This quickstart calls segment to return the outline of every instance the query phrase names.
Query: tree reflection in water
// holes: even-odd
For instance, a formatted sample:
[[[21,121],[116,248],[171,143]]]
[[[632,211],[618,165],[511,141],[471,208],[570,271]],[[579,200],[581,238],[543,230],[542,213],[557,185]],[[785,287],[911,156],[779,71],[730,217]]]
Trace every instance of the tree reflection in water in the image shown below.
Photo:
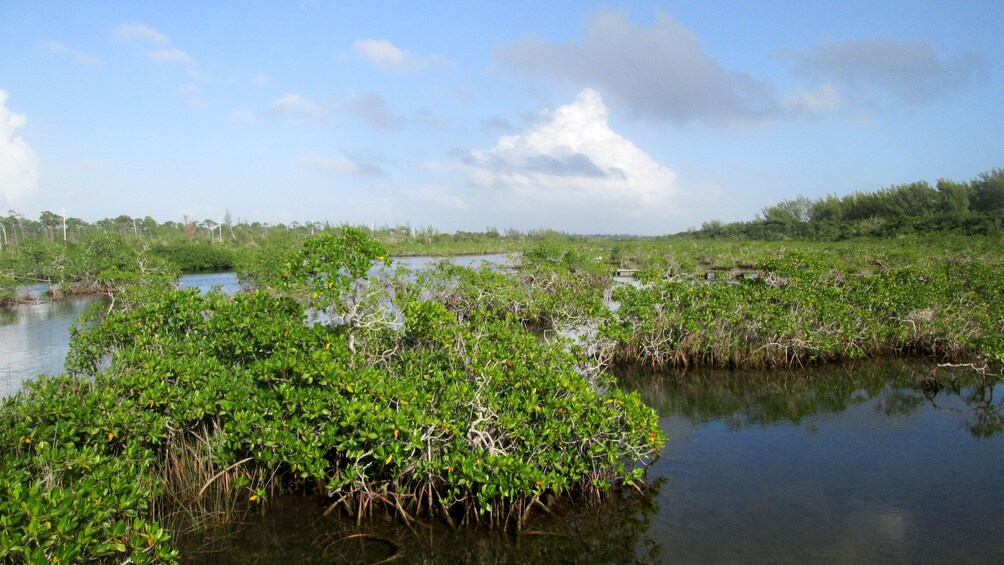
[[[650,518],[657,513],[657,496],[664,479],[658,479],[642,494],[632,490],[609,496],[605,502],[595,506],[553,505],[551,515],[542,515],[530,521],[522,532],[501,532],[472,527],[453,530],[438,521],[418,523],[413,530],[394,520],[376,518],[358,523],[350,517],[323,516],[324,507],[309,497],[286,496],[276,500],[266,514],[234,531],[217,533],[215,539],[188,540],[182,551],[187,563],[272,563],[278,559],[291,563],[377,563],[388,561],[409,563],[659,563],[661,546],[648,536]]]
[[[661,416],[679,415],[697,424],[723,419],[731,429],[737,430],[752,426],[764,426],[785,422],[797,424],[815,416],[840,413],[854,406],[873,402],[876,412],[892,417],[909,415],[928,403],[938,411],[964,416],[963,426],[976,437],[988,437],[1004,429],[1004,401],[994,402],[994,388],[1001,388],[1001,378],[990,371],[982,373],[971,370],[970,366],[935,366],[926,361],[906,359],[885,359],[873,361],[809,368],[802,370],[743,371],[733,370],[692,370],[656,373],[640,370],[619,375],[623,387],[639,391],[645,402],[656,409]]]
[[[986,364],[981,367],[971,365],[939,365],[938,369],[931,372],[921,383],[921,388],[927,400],[934,409],[965,413],[963,427],[975,438],[988,438],[1004,429],[1004,398],[996,401],[994,392],[1001,382],[1001,375],[995,375]],[[952,396],[960,398],[969,410],[960,410],[952,406],[946,407],[939,406],[938,395],[948,391],[950,401]]]

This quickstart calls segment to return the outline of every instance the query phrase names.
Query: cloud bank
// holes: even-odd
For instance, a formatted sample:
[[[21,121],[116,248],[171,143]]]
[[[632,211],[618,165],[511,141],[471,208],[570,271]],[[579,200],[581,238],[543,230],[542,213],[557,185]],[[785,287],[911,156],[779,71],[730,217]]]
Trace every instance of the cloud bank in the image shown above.
[[[802,76],[829,80],[850,89],[879,91],[890,95],[899,102],[915,104],[934,100],[968,83],[983,63],[977,55],[965,55],[949,60],[942,59],[929,44],[917,41],[907,41],[890,38],[870,38],[850,41],[824,40],[808,52],[794,56],[793,71]]]
[[[704,51],[697,36],[668,14],[658,12],[651,28],[629,23],[626,12],[602,11],[587,19],[583,42],[548,43],[541,39],[528,39],[499,48],[495,54],[501,66],[515,72],[551,77],[574,85],[596,87],[612,97],[634,117],[671,121],[681,123],[697,120],[747,120],[773,112],[775,103],[769,87],[745,73],[728,71]]]
[[[26,116],[12,112],[7,106],[8,93],[0,88],[0,200],[4,200],[10,205],[35,192],[38,186],[38,161],[35,153],[23,138],[15,134],[17,130],[24,127],[27,121]]]
[[[608,226],[617,224],[626,231],[631,220],[664,218],[674,215],[674,198],[679,195],[674,172],[662,166],[631,142],[612,130],[608,123],[608,110],[598,92],[584,88],[572,103],[550,111],[543,111],[539,122],[520,134],[501,137],[495,147],[458,154],[459,159],[467,169],[469,182],[490,197],[493,192],[499,208],[540,220],[543,225],[596,225],[596,232],[610,231]]]
[[[732,125],[777,118],[811,119],[852,107],[869,108],[888,97],[893,103],[920,104],[931,102],[967,85],[984,63],[978,55],[968,54],[952,58],[941,57],[929,43],[888,38],[871,38],[849,41],[824,40],[806,52],[784,54],[794,75],[813,81],[804,89],[780,97],[768,83],[743,72],[728,70],[705,52],[697,35],[667,13],[656,13],[654,24],[646,27],[630,23],[624,11],[599,11],[585,21],[583,42],[550,43],[538,38],[529,38],[496,49],[495,57],[501,67],[520,74],[546,77],[580,87],[596,88],[630,118],[682,123],[697,122]]]

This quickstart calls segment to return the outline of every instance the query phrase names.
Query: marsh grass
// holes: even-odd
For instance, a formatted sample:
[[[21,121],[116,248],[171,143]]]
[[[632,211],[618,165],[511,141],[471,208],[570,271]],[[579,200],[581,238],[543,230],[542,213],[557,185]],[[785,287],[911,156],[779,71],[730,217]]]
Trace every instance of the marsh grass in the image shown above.
[[[261,506],[257,502],[273,490],[272,475],[253,465],[249,457],[230,464],[222,462],[213,445],[220,443],[220,432],[203,427],[200,431],[181,431],[173,433],[166,445],[164,459],[155,472],[162,494],[151,499],[152,515],[184,545],[187,539],[213,540],[213,532],[223,533],[243,522]]]

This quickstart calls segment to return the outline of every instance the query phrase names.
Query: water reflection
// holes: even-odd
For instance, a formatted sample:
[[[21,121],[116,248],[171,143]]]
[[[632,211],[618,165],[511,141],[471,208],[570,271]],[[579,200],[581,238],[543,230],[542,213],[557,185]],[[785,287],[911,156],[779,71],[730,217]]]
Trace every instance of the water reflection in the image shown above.
[[[278,560],[294,563],[377,563],[389,560],[406,563],[656,563],[661,561],[661,546],[648,536],[651,519],[657,511],[655,498],[663,481],[656,481],[647,496],[612,495],[605,504],[590,507],[553,505],[553,515],[532,520],[521,533],[491,531],[470,527],[453,531],[439,521],[419,522],[413,530],[391,520],[376,518],[357,525],[355,521],[343,517],[323,516],[324,509],[314,499],[292,496],[279,498],[264,515],[235,532],[209,540],[187,539],[184,554],[188,563],[272,563]]]
[[[187,274],[181,277],[178,284],[178,288],[197,288],[203,293],[208,292],[214,289],[218,289],[224,293],[230,295],[237,293],[241,290],[240,282],[234,272],[219,272],[217,273],[209,273]]]
[[[1004,435],[1000,433],[1002,384],[986,382],[964,371],[936,370],[943,387],[931,396],[924,380],[932,376],[933,365],[912,361],[892,360],[791,372],[752,373],[720,371],[625,376],[625,387],[636,389],[660,412],[660,425],[670,438],[662,457],[649,470],[650,492],[645,496],[616,497],[596,508],[565,508],[551,516],[539,514],[520,536],[469,529],[453,532],[435,521],[412,532],[401,525],[377,519],[357,527],[353,519],[322,517],[323,509],[309,499],[282,499],[268,513],[226,541],[209,544],[195,562],[375,562],[396,557],[396,562],[587,563],[737,563],[871,562],[894,563],[1004,562],[1004,492],[1000,488],[1000,469],[1004,467]]]
[[[976,435],[988,435],[1001,430],[1002,401],[994,402],[994,391],[1002,386],[994,380],[985,380],[976,373],[958,368],[938,368],[924,361],[905,359],[884,359],[864,363],[779,371],[690,370],[666,374],[637,370],[620,375],[622,386],[639,392],[645,401],[662,415],[685,416],[695,424],[723,420],[729,428],[735,430],[784,422],[798,424],[824,416],[843,412],[855,406],[868,405],[877,413],[890,417],[911,415],[926,405],[938,412],[973,418],[968,427]]]
[[[11,309],[0,310],[0,398],[12,394],[20,388],[22,381],[33,378],[40,374],[55,374],[63,372],[63,362],[69,350],[70,328],[76,318],[89,309],[92,304],[103,301],[102,297],[74,297],[53,302],[47,301],[18,305]]]

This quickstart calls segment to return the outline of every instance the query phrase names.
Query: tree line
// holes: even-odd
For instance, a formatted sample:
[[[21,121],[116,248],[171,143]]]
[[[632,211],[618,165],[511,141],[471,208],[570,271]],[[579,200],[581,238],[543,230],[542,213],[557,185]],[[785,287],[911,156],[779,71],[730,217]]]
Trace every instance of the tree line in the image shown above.
[[[865,236],[885,237],[919,232],[951,231],[974,235],[999,233],[1004,225],[1004,169],[994,169],[964,183],[940,178],[934,187],[924,181],[892,186],[872,192],[855,192],[843,196],[831,195],[814,200],[801,196],[767,207],[753,221],[726,223],[715,220],[705,222],[700,230],[690,231],[689,235],[708,238],[780,239],[799,238],[834,240]]]

